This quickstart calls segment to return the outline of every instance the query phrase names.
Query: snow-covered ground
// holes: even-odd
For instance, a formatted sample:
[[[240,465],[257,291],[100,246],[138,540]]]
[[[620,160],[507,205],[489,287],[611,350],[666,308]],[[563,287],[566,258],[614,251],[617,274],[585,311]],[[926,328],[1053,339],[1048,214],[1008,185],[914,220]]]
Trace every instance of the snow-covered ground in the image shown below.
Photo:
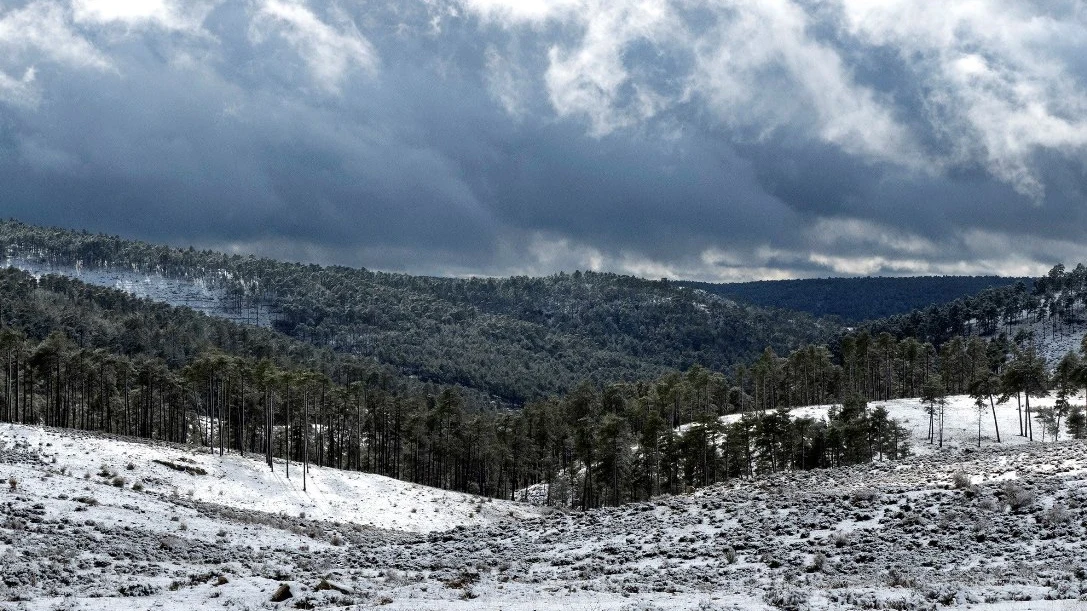
[[[234,308],[230,306],[222,290],[208,286],[203,280],[196,280],[168,277],[158,273],[141,273],[121,268],[99,268],[63,266],[25,258],[5,258],[0,261],[0,267],[11,267],[25,271],[38,278],[47,274],[61,275],[76,279],[90,285],[107,287],[119,290],[140,298],[145,298],[175,306],[184,306],[208,315],[226,319],[241,324],[269,327],[276,315],[266,304],[255,307]]]
[[[362,474],[335,474],[312,470],[324,500],[302,498],[295,481],[259,476],[263,462],[232,456],[220,458],[182,448],[5,424],[0,430],[0,609],[370,608],[417,609],[933,609],[949,606],[980,609],[1072,609],[1087,606],[1087,448],[1083,442],[992,444],[970,451],[952,448],[898,461],[732,481],[680,496],[582,513],[542,512],[511,503],[484,503],[479,515],[465,515],[454,496],[392,482],[385,487],[370,486]],[[355,522],[368,520],[433,532],[380,529]],[[176,471],[153,460],[206,470],[203,475]],[[273,603],[273,594],[286,585],[291,598]],[[350,512],[350,504],[380,508]],[[417,513],[431,513],[427,528]]]
[[[276,460],[273,472],[259,455],[240,456],[231,452],[222,457],[206,449],[128,441],[106,436],[64,430],[0,424],[0,443],[28,448],[54,469],[66,472],[55,481],[73,481],[82,486],[124,478],[124,486],[142,485],[144,496],[174,496],[234,508],[295,517],[301,515],[314,520],[331,520],[400,531],[427,532],[485,523],[500,518],[524,518],[539,514],[538,510],[525,505],[432,488],[377,475],[310,466],[304,493],[301,463],[291,463],[289,480],[284,461]],[[161,462],[203,470],[205,474],[177,470]],[[102,472],[115,473],[110,477],[100,477]]]
[[[943,439],[944,448],[977,447],[979,434],[979,412],[973,399],[965,394],[948,396],[944,414]],[[914,453],[928,453],[938,448],[939,439],[938,422],[936,427],[934,443],[929,443],[929,416],[923,403],[916,398],[868,402],[869,410],[880,406],[886,409],[890,418],[900,421],[912,432],[911,442]],[[1020,436],[1021,409],[1014,396],[1009,402],[995,405],[1001,444],[1018,444],[1030,442],[1027,436]],[[987,401],[980,412],[981,445],[996,444],[996,430],[990,405]],[[795,408],[789,412],[794,418],[808,417],[818,420],[827,418],[829,409],[834,406],[828,404]],[[1053,441],[1054,433],[1050,430],[1045,431],[1044,440],[1042,423],[1033,419],[1033,441]],[[1053,407],[1056,401],[1055,394],[1046,397],[1029,399],[1034,416],[1038,407]],[[729,423],[735,422],[741,416],[734,414],[721,417],[722,422]],[[1070,403],[1084,405],[1084,395],[1069,398]],[[1064,440],[1068,438],[1063,421],[1057,440]]]

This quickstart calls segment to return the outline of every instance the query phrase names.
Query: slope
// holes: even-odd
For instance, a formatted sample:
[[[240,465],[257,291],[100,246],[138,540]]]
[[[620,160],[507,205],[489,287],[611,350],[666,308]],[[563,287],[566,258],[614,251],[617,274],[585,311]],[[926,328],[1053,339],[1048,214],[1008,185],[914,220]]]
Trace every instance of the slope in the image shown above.
[[[774,280],[732,283],[679,282],[681,284],[726,297],[762,306],[805,312],[817,317],[834,316],[848,324],[900,314],[976,294],[988,288],[1013,285],[1022,280],[1029,290],[1034,279],[993,276],[919,276],[915,277],[882,277],[822,278],[787,280]]]
[[[549,607],[608,609],[932,609],[947,605],[979,609],[1072,609],[1087,599],[1084,564],[1087,510],[1087,446],[1081,442],[990,447],[968,453],[945,451],[895,462],[733,481],[686,495],[583,513],[555,513],[527,519],[490,521],[427,535],[412,535],[354,525],[236,510],[168,495],[115,487],[92,474],[88,479],[64,469],[64,462],[93,448],[79,437],[52,437],[41,450],[12,442],[28,433],[8,428],[0,449],[0,475],[16,474],[18,481],[0,506],[0,557],[4,562],[0,604],[24,609],[268,608],[320,608],[357,605],[407,609],[529,609]],[[275,592],[291,595],[282,603],[271,602]]]
[[[479,525],[498,519],[523,519],[540,514],[537,509],[525,505],[422,486],[373,474],[310,466],[304,491],[301,463],[291,463],[289,477],[286,462],[277,459],[273,470],[255,456],[242,456],[231,452],[222,456],[204,449],[57,429],[6,424],[0,426],[0,445],[23,450],[53,471],[51,491],[76,496],[91,491],[99,506],[114,504],[120,489],[129,489],[157,502],[166,497],[289,518],[301,517],[309,520],[343,522],[361,526],[416,533],[447,530],[460,526]],[[5,475],[24,481],[29,473],[13,465],[6,465]]]
[[[0,223],[0,245],[12,265],[48,265],[56,272],[77,276],[84,270],[105,269],[132,273],[140,284],[152,276],[201,284],[245,321],[259,318],[246,313],[253,308],[262,309],[278,331],[315,344],[358,355],[371,356],[419,378],[479,389],[515,403],[567,390],[586,378],[597,383],[655,377],[668,369],[686,368],[695,363],[722,370],[771,346],[780,353],[807,342],[825,339],[839,330],[837,326],[803,314],[748,306],[672,283],[581,271],[542,278],[436,278],[385,273],[335,266],[304,265],[204,251],[175,249],[115,237],[36,227],[8,220]]]

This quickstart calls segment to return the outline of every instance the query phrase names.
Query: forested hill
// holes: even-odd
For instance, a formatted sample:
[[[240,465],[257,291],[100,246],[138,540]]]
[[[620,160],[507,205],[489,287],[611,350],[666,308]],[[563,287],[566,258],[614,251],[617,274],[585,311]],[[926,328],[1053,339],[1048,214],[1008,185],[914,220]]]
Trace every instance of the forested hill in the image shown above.
[[[560,274],[544,278],[458,279],[412,276],[336,266],[324,267],[189,249],[179,249],[121,238],[0,221],[0,246],[8,257],[36,259],[67,268],[58,271],[75,274],[78,268],[110,268],[198,281],[215,289],[225,302],[243,310],[259,304],[275,312],[274,328],[295,338],[351,354],[370,356],[421,379],[477,389],[514,403],[567,391],[584,379],[598,383],[657,377],[665,372],[698,364],[721,371],[759,354],[767,345],[781,354],[806,343],[823,341],[839,332],[838,327],[805,314],[747,305],[670,282],[596,273]]]
[[[906,313],[979,293],[989,288],[1013,285],[1022,280],[1029,291],[1032,285],[1033,279],[995,276],[920,276],[906,277],[818,278],[814,279],[761,281],[723,284],[684,281],[678,283],[718,295],[751,303],[757,305],[806,312],[818,317],[836,316],[848,324]]]

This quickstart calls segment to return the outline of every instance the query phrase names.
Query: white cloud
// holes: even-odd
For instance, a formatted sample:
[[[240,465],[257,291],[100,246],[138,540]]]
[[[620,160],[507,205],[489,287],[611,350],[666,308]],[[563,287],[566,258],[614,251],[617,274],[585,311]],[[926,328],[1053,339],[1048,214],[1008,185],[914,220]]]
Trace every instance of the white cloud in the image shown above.
[[[578,13],[585,5],[584,0],[462,0],[462,5],[468,10],[489,21],[498,21],[508,23],[540,23],[551,19],[562,18]]]
[[[120,24],[132,28],[154,26],[167,30],[203,34],[203,24],[210,11],[220,2],[217,0],[72,0],[72,14],[74,22],[85,25],[105,25]]]
[[[526,75],[517,63],[511,61],[502,55],[495,47],[491,46],[487,50],[485,54],[487,69],[487,81],[489,90],[492,96],[504,109],[510,116],[521,117],[526,111],[526,99],[529,95]]]
[[[6,52],[9,61],[21,56],[28,55],[79,68],[109,69],[113,66],[108,58],[71,27],[66,9],[55,2],[37,1],[17,10],[0,13],[0,58]]]
[[[34,107],[39,103],[42,94],[36,80],[36,63],[51,62],[80,69],[111,70],[113,66],[110,60],[71,26],[66,9],[55,2],[37,1],[20,8],[4,12],[0,8],[0,102],[23,107]],[[22,77],[10,76],[22,72]]]
[[[338,29],[324,22],[301,0],[261,0],[250,33],[256,41],[264,40],[269,30],[277,31],[304,60],[312,77],[320,87],[331,93],[337,93],[348,71],[353,67],[372,72],[378,68],[378,57],[371,43],[358,31],[353,22],[342,13],[338,13],[340,24]]]
[[[549,65],[544,77],[549,102],[559,116],[579,116],[588,120],[590,134],[600,136],[655,116],[675,100],[659,93],[652,86],[633,77],[628,70],[625,54],[633,43],[647,43],[656,47],[676,46],[676,38],[686,37],[686,32],[669,3],[652,0],[562,0],[550,1],[498,0],[462,0],[461,5],[470,13],[479,16],[485,23],[507,28],[527,26],[537,29],[552,21],[574,29],[576,41],[572,44],[554,43],[548,50]],[[504,82],[506,66],[488,63],[490,82]],[[491,87],[498,101],[508,108],[506,90]]]
[[[634,41],[664,46],[683,34],[682,27],[670,7],[663,3],[644,0],[634,0],[625,2],[590,2],[579,12],[584,20],[584,33],[578,45],[570,49],[553,46],[548,53],[550,65],[545,76],[550,102],[559,116],[582,115],[589,119],[591,134],[599,136],[653,117],[670,102],[648,84],[633,79],[625,66],[624,53]],[[630,85],[634,95],[623,96],[623,87]]]
[[[1087,49],[1087,15],[1081,8],[1064,17],[1034,13],[1030,3],[982,0],[933,5],[905,0],[874,2],[866,0],[842,0],[847,29],[866,44],[894,48],[925,90],[930,122],[954,150],[949,162],[982,161],[996,177],[1014,186],[1019,192],[1041,200],[1045,189],[1032,164],[1032,155],[1040,149],[1054,149],[1075,154],[1087,147],[1087,93],[1080,78],[1069,70],[1068,61],[1077,61]],[[1041,3],[1044,8],[1060,10],[1058,3]]]
[[[808,32],[811,22],[809,15],[791,0],[762,0],[756,3],[730,1],[723,4],[731,15],[723,15],[718,26],[696,42],[697,65],[689,83],[691,93],[705,97],[710,105],[731,124],[766,131],[788,124],[807,128],[824,141],[839,145],[844,151],[913,166],[917,160],[915,148],[907,131],[896,122],[890,104],[881,101],[873,91],[856,83],[836,49],[813,39]]]
[[[39,94],[33,86],[35,78],[35,72],[33,68],[28,68],[21,79],[14,78],[0,70],[0,100],[16,106],[32,107],[38,104]]]
[[[641,123],[679,104],[696,101],[733,129],[734,138],[758,138],[787,126],[863,158],[937,172],[959,164],[983,163],[995,177],[1039,201],[1045,190],[1032,161],[1039,149],[1081,155],[1087,145],[1087,99],[1081,61],[1087,46],[1087,12],[1075,4],[1046,3],[1032,4],[1009,0],[966,0],[936,4],[906,0],[841,0],[816,7],[793,0],[563,0],[555,2],[512,0],[460,0],[460,6],[486,23],[507,29],[530,28],[542,33],[549,24],[562,34],[550,34],[545,77],[547,96],[557,115],[583,117],[595,136]],[[898,101],[859,82],[850,63],[876,49],[895,51],[908,72],[928,125],[908,124],[899,116]],[[669,90],[642,76],[638,64],[654,60],[630,54],[634,44],[691,59],[691,65],[668,66],[687,82],[685,91]],[[934,133],[938,146],[921,147]]]
[[[554,22],[574,32],[572,42],[557,41],[549,48],[545,79],[550,103],[559,116],[580,116],[588,120],[590,133],[599,136],[653,118],[670,107],[697,98],[724,122],[763,133],[787,124],[804,126],[813,136],[852,152],[917,166],[918,158],[909,133],[897,123],[890,108],[871,91],[857,84],[834,48],[815,41],[808,35],[809,15],[791,0],[761,0],[755,3],[736,0],[570,0],[553,3],[526,3],[519,0],[462,0],[463,7],[487,21],[508,28]],[[682,72],[668,77],[685,83],[685,87],[662,88],[660,83],[640,75],[629,54],[634,44],[655,48],[662,56],[669,54],[690,58],[690,65],[669,66]],[[684,15],[690,10],[711,16],[709,20]]]
[[[916,257],[939,256],[941,246],[927,238],[893,227],[867,220],[854,218],[820,218],[810,225],[809,229],[805,232],[810,243],[823,247],[846,247],[853,248],[862,247],[870,251],[892,252],[898,255],[908,255]]]

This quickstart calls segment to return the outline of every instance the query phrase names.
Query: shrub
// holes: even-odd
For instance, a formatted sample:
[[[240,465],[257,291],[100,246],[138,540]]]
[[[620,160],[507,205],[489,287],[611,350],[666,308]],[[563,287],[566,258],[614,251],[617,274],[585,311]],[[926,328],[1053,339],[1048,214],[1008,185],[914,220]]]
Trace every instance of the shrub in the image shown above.
[[[893,566],[888,572],[888,579],[890,587],[904,587],[908,588],[916,586],[916,580],[907,572]]]
[[[1051,525],[1063,524],[1071,520],[1072,516],[1071,512],[1060,503],[1054,503],[1054,505],[1043,513],[1043,520],[1046,524]]]
[[[15,491],[17,487],[18,483],[17,479],[13,477],[9,477],[8,481],[9,487],[11,491]]]
[[[724,551],[724,555],[725,559],[728,564],[734,564],[737,560],[737,553],[735,549],[731,546],[727,546]]]
[[[1033,504],[1035,497],[1034,493],[1013,480],[1007,480],[1003,487],[1003,491],[1007,505],[1014,511],[1018,511],[1026,508]]]
[[[955,472],[952,477],[952,483],[956,489],[965,489],[970,487],[972,482],[970,476],[962,470]]]
[[[144,485],[140,482],[136,482],[132,484],[132,490],[138,492],[140,492],[144,490]]]
[[[775,587],[764,594],[764,599],[770,606],[789,611],[796,611],[807,608],[809,599],[809,595],[804,591],[799,589],[782,587]]]
[[[113,487],[122,488],[125,486],[126,482],[125,478],[119,476],[113,477],[112,483]]]
[[[480,577],[480,573],[466,570],[461,572],[459,576],[445,583],[446,587],[453,589],[467,589],[473,584],[479,581]]]
[[[779,568],[782,566],[782,562],[775,557],[770,551],[765,551],[760,555],[759,560],[770,568],[773,569]]]
[[[843,547],[847,546],[850,542],[850,537],[848,533],[843,531],[836,531],[830,538],[831,542],[837,547]]]
[[[862,503],[876,501],[880,496],[879,491],[873,488],[863,488],[853,491],[851,496],[853,503]]]

